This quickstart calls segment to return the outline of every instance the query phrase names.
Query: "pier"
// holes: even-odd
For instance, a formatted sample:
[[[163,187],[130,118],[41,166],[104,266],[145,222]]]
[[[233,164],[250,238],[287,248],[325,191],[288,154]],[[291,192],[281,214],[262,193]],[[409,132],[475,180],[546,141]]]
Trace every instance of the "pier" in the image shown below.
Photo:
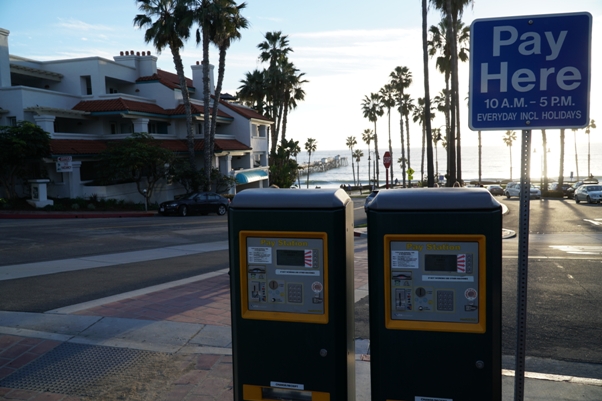
[[[299,166],[300,167],[299,174],[301,176],[305,176],[308,172],[310,173],[324,172],[336,168],[348,166],[348,162],[347,157],[342,157],[339,155],[332,157],[322,158],[319,160],[313,161],[310,163],[300,163]]]

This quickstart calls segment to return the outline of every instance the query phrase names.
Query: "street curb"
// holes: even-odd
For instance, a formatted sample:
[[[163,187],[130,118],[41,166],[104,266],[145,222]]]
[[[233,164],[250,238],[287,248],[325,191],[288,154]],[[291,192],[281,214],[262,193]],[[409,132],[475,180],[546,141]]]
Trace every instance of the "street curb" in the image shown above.
[[[0,213],[0,219],[61,219],[108,218],[144,217],[149,217],[156,216],[157,212],[84,212],[80,213],[74,212],[70,213],[54,212],[44,212],[18,212]]]

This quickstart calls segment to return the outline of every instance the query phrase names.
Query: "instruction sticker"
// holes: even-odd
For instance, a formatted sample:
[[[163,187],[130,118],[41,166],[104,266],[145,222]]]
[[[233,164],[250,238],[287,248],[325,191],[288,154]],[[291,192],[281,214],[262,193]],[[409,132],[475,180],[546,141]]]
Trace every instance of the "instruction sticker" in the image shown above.
[[[247,255],[248,263],[253,264],[257,263],[268,264],[272,263],[272,247],[248,247]]]
[[[419,251],[407,251],[391,250],[391,268],[419,269]]]

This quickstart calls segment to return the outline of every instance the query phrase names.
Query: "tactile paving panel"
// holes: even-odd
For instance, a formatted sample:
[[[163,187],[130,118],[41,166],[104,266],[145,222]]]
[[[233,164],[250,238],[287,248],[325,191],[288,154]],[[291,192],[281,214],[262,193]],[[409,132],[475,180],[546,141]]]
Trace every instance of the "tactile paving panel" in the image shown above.
[[[0,387],[10,388],[70,395],[84,395],[86,387],[109,376],[117,374],[123,375],[129,369],[134,369],[149,360],[155,353],[147,351],[69,343],[63,343],[0,381]]]

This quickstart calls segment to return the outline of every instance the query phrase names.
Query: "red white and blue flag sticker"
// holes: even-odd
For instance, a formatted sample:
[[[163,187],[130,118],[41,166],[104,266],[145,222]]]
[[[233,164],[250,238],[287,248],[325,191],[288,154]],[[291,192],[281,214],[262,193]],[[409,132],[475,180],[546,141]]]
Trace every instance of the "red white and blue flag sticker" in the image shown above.
[[[305,250],[304,255],[305,267],[313,267],[313,251],[311,250]]]
[[[466,254],[458,254],[457,257],[457,272],[460,273],[466,273]]]

